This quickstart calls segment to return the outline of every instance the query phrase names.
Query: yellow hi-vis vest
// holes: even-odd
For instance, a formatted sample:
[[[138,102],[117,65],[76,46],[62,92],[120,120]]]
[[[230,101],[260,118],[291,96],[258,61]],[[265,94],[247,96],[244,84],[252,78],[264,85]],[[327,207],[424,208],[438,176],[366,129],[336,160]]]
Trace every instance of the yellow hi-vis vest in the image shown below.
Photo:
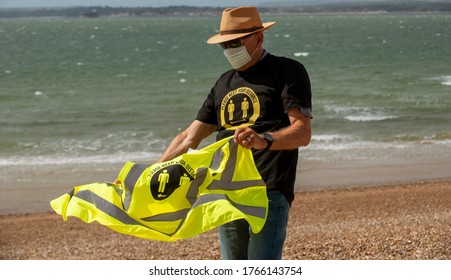
[[[268,209],[268,201],[265,184],[256,168],[251,151],[234,143],[233,139],[226,138],[200,150],[182,155],[170,161],[154,164],[150,166],[128,162],[123,167],[118,176],[119,184],[105,183],[95,183],[76,187],[70,192],[50,202],[52,208],[66,221],[68,216],[78,217],[86,223],[97,222],[123,234],[133,235],[141,238],[171,242],[180,239],[189,238],[231,221],[239,219],[246,219],[253,232],[258,233],[264,226]]]

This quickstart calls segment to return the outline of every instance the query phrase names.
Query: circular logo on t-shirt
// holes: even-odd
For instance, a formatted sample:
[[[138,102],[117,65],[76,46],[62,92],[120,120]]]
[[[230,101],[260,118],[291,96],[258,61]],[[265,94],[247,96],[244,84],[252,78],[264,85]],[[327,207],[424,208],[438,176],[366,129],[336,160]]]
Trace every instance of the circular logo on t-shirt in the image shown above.
[[[240,127],[245,127],[253,125],[256,121],[260,114],[260,103],[258,97],[252,89],[247,87],[241,87],[228,93],[223,99],[221,103],[221,109],[220,113],[221,119],[221,126],[225,128],[230,130],[234,130]]]

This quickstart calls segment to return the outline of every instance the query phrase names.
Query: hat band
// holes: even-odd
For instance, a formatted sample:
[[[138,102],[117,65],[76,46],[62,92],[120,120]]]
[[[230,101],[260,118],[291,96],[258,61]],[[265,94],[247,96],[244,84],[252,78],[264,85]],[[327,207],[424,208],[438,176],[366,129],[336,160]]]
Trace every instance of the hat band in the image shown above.
[[[255,31],[263,28],[263,26],[259,26],[261,27],[254,27],[245,29],[233,30],[220,31],[220,34],[223,35],[237,34],[242,33],[246,33]]]

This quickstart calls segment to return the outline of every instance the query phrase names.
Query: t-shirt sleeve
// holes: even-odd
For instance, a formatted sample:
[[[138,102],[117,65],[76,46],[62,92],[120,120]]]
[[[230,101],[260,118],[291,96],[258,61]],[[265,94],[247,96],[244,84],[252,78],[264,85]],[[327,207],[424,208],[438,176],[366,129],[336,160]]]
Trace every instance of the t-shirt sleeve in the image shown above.
[[[218,125],[217,116],[216,114],[214,101],[213,88],[208,95],[200,109],[198,111],[197,115],[196,120],[206,123],[216,125]]]
[[[284,66],[285,83],[283,87],[281,97],[282,95],[283,104],[286,111],[292,108],[300,108],[302,113],[307,116],[312,117],[312,104],[311,97],[312,99],[310,79],[307,72],[305,68],[302,64],[295,61],[293,61]]]

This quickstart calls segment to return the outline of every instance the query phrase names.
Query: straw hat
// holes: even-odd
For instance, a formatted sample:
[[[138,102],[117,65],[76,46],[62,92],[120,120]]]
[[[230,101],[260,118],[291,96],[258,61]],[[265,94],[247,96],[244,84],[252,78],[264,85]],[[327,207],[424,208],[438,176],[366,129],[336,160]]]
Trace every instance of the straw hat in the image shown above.
[[[276,23],[273,22],[262,23],[260,18],[259,13],[256,7],[244,6],[246,7],[232,8],[228,8],[223,11],[220,27],[220,33],[213,36],[209,39],[207,41],[208,44],[216,44],[239,38],[268,29],[270,27]]]

